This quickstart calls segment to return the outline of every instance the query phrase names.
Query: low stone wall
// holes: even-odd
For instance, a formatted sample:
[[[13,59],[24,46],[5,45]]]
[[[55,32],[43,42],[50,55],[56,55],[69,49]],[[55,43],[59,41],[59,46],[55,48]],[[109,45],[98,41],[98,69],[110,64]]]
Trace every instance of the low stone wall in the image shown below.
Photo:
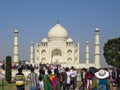
[[[23,74],[24,74],[26,78],[27,76],[30,72],[30,70],[23,70]],[[18,73],[18,70],[12,70],[12,77],[15,77],[16,73]],[[1,70],[3,72],[1,73],[5,75],[5,70]],[[39,74],[39,70],[35,70],[35,72]]]
[[[80,68],[86,68],[93,67],[97,67],[95,64],[91,63],[87,64],[83,63],[79,64],[74,64],[70,63],[72,64],[61,64],[62,67],[69,67],[69,68],[73,66],[74,66],[74,67],[79,69]]]

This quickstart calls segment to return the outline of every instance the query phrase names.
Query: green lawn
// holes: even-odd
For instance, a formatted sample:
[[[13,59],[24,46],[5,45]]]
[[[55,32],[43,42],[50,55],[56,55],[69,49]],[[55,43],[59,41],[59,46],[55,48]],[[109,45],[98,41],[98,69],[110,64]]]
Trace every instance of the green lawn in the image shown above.
[[[2,86],[2,81],[0,79],[0,90],[16,90],[16,87],[15,82],[7,83],[4,79],[3,83],[4,83]]]
[[[16,87],[15,82],[13,82],[9,83],[4,80],[4,87],[3,89],[2,82],[1,80],[0,83],[0,90],[16,90]],[[77,87],[81,86],[82,82],[77,82]],[[28,87],[26,83],[25,87],[26,85],[26,90],[28,90]]]
[[[15,81],[13,81],[10,83],[8,83],[8,82],[4,80],[4,85],[2,85],[2,81],[0,79],[0,90],[12,90],[16,90],[16,86]],[[25,82],[25,90],[29,90],[29,84],[28,86],[29,82]],[[3,89],[3,88],[4,88],[5,89]]]

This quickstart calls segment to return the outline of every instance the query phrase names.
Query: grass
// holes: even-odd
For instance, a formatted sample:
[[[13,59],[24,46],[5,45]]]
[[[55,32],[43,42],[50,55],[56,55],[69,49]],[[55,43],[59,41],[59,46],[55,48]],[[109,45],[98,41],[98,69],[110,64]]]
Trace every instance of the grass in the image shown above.
[[[83,83],[79,81],[76,83],[77,88],[78,87],[80,87]]]
[[[9,83],[4,80],[2,85],[2,81],[0,79],[0,90],[16,90],[16,87],[15,82],[11,82]]]
[[[2,84],[2,80],[0,80],[0,90],[12,90],[16,90],[16,84],[14,80],[13,81],[9,83],[5,80],[3,81],[4,83],[4,85]],[[29,89],[29,84],[28,86],[29,82],[26,81],[25,84],[25,90],[29,90],[28,87]],[[3,88],[4,88],[5,89],[3,89]]]
[[[4,89],[3,89],[2,82],[0,79],[0,90],[11,90],[16,90],[16,86],[15,82],[8,83],[8,82],[4,80]],[[82,82],[78,82],[76,83],[78,88],[80,86],[82,85]],[[27,84],[26,83],[26,85],[27,85]],[[27,89],[26,88],[26,90],[27,90]]]

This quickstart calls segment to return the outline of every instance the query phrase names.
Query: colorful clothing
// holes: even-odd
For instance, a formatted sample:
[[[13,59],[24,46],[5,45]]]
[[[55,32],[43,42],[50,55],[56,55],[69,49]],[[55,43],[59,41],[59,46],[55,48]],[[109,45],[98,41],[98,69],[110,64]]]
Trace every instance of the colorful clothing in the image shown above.
[[[57,80],[57,84],[56,88],[57,90],[61,90],[60,79],[59,78],[55,79]]]
[[[51,83],[52,81],[52,86],[55,87],[57,86],[56,76],[53,74],[51,76],[50,74],[50,78],[49,76]]]
[[[21,73],[17,73],[15,77],[16,81],[17,90],[24,90],[25,88],[25,78],[24,74]]]
[[[20,73],[16,74],[16,84],[17,86],[21,86],[25,84],[24,80],[25,82],[25,79],[24,74],[18,74]]]
[[[52,90],[53,88],[52,89],[52,84],[49,79],[47,75],[44,75],[44,90]]]

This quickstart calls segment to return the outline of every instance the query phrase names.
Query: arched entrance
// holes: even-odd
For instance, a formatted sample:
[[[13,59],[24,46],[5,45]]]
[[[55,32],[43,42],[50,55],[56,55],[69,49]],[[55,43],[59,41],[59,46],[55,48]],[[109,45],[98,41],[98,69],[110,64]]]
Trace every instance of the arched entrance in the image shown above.
[[[55,63],[60,63],[62,60],[62,55],[61,50],[57,49],[54,49],[52,52],[52,61],[53,65]]]

